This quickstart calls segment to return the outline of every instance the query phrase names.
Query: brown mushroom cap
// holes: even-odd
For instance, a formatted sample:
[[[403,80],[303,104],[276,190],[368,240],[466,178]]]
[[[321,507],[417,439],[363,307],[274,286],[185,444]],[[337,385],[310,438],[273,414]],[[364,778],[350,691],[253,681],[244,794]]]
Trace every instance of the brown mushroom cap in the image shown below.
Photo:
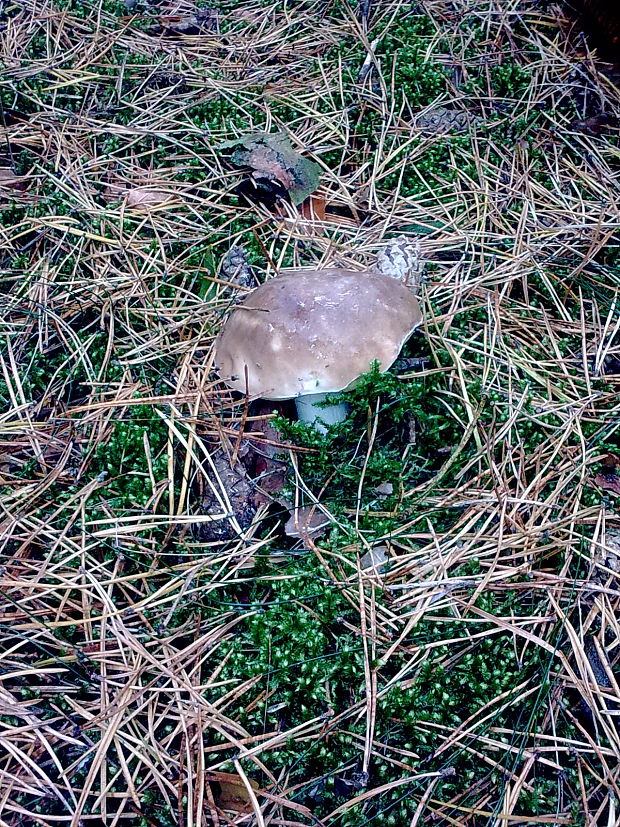
[[[221,377],[231,388],[268,399],[286,399],[302,395],[335,392],[346,389],[377,360],[382,371],[387,370],[396,359],[404,343],[421,321],[421,312],[415,296],[399,281],[377,272],[327,269],[318,271],[296,271],[281,275],[264,283],[245,298],[230,315],[216,341],[216,365]]]

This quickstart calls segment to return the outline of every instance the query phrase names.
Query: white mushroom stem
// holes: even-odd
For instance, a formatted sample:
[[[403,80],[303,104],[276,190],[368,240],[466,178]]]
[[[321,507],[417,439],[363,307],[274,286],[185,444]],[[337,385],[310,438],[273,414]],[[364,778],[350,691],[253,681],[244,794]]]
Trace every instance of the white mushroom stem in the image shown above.
[[[296,397],[295,402],[299,420],[312,424],[320,433],[326,433],[329,426],[344,421],[348,412],[348,407],[347,403],[342,403],[324,406],[320,404],[326,400],[327,394],[320,394],[310,394]]]

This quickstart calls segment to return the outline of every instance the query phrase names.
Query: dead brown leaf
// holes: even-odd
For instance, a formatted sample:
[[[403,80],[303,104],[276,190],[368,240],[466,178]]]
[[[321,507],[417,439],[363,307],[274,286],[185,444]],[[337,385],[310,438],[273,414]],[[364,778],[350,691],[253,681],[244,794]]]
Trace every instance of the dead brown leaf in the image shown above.
[[[298,208],[302,216],[308,220],[317,220],[345,226],[354,227],[361,225],[360,210],[351,210],[348,206],[342,205],[337,206],[329,203],[325,195],[320,192],[312,194],[301,203]]]
[[[285,534],[292,538],[304,539],[310,537],[314,538],[323,534],[331,521],[314,505],[294,509],[285,525]]]
[[[594,480],[595,484],[604,490],[609,491],[620,497],[620,477],[616,474],[606,474],[600,473],[595,476]]]
[[[213,31],[217,30],[217,17],[215,12],[207,8],[196,9],[192,14],[173,16],[166,18],[161,18],[161,30],[167,33],[171,33],[183,35],[198,35],[206,31]]]
[[[283,456],[287,449],[278,430],[273,426],[270,415],[277,403],[269,403],[259,408],[257,412],[259,418],[251,422],[248,432],[253,435],[247,444],[247,450],[243,458],[243,462],[255,484],[254,500],[257,507],[271,503],[278,499],[286,481],[287,463],[275,457]]]
[[[362,569],[375,571],[378,573],[382,572],[389,560],[387,545],[379,545],[372,548],[361,557],[360,564]]]
[[[220,809],[239,813],[252,813],[253,809],[247,789],[241,778],[235,774],[216,771],[207,771],[205,775],[206,781],[210,786],[215,803]],[[260,786],[254,781],[249,778],[249,783],[253,790],[258,791]]]
[[[606,113],[601,113],[588,118],[574,120],[569,124],[570,129],[590,135],[594,136],[604,134],[609,131],[616,130],[620,127],[620,118]]]
[[[16,190],[23,191],[27,188],[27,183],[28,179],[25,177],[16,175],[10,168],[0,167],[0,188],[12,189]]]
[[[126,192],[125,199],[126,205],[135,209],[149,210],[160,206],[164,204],[169,204],[176,199],[176,195],[146,186],[132,188]]]
[[[388,482],[383,482],[373,489],[373,493],[377,494],[380,497],[387,497],[391,496],[394,492],[394,487],[392,483]]]
[[[614,453],[608,453],[601,459],[602,469],[594,478],[594,483],[605,491],[609,491],[620,497],[620,474],[617,472],[620,471],[620,456]]]
[[[326,204],[324,196],[311,195],[303,201],[299,207],[300,212],[303,217],[309,220],[315,220],[326,221]]]

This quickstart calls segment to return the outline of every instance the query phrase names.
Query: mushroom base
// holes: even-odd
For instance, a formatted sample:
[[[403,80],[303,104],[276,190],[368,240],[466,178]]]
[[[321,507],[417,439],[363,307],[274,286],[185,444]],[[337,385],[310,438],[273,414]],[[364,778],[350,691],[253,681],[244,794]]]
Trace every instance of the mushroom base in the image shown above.
[[[312,424],[320,433],[326,433],[329,426],[343,421],[346,417],[349,409],[347,403],[323,406],[320,403],[324,402],[328,394],[309,394],[294,398],[299,420]]]

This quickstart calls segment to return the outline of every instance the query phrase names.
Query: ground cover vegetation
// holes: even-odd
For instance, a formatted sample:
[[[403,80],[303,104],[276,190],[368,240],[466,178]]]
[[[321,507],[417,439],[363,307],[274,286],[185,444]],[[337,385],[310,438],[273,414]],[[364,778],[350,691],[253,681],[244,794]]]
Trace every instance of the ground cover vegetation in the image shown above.
[[[530,0],[387,0],[379,2],[225,0],[196,6],[184,0],[27,0],[1,3],[0,358],[0,817],[5,825],[381,825],[612,825],[618,818],[618,572],[620,568],[618,398],[620,369],[618,212],[620,92],[561,5]],[[426,319],[388,375],[371,370],[350,396],[350,418],[324,435],[290,419],[284,407],[271,419],[222,386],[213,370],[213,341],[234,299],[221,260],[232,244],[244,245],[259,281],[287,266],[368,265],[386,240],[400,234],[419,237],[427,266],[421,298]],[[253,198],[219,145],[255,130],[286,133],[300,152],[322,166],[321,184],[310,206]],[[226,472],[249,452],[267,452],[277,436],[284,469],[276,499],[259,498],[245,520]],[[315,507],[329,523],[321,536],[286,535],[287,503]]]

